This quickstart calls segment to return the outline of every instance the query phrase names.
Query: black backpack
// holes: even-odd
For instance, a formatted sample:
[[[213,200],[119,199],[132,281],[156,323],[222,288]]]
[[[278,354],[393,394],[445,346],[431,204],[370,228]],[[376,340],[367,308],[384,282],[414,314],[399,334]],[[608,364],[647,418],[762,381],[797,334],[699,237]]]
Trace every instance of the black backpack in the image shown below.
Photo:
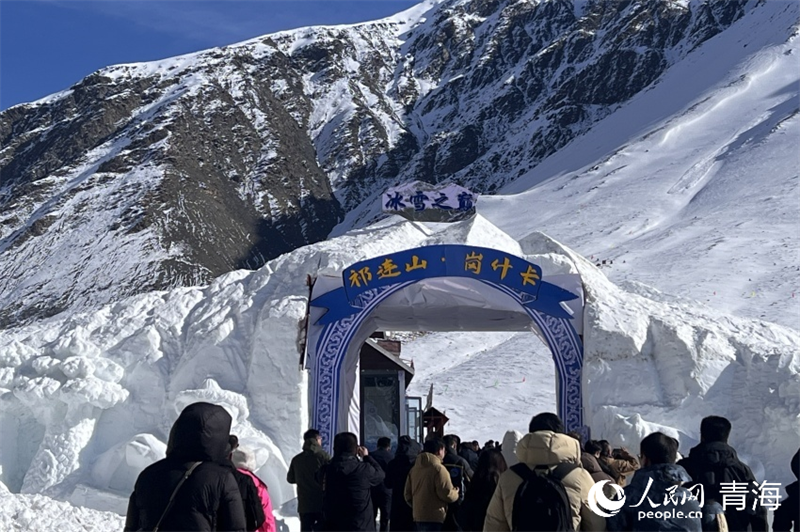
[[[748,475],[742,463],[740,467],[738,463],[717,462],[715,463],[701,463],[698,467],[703,468],[691,475],[694,480],[685,486],[691,488],[698,484],[702,484],[705,491],[704,495],[706,504],[712,500],[721,504],[722,498],[720,491],[722,483],[738,482],[746,484],[748,488],[744,511],[736,508],[729,508],[724,512],[728,521],[729,529],[734,530],[740,528],[746,528],[752,518],[757,512],[753,509],[758,507],[758,495],[750,488],[753,479]]]
[[[256,530],[265,522],[266,518],[264,514],[262,505],[255,482],[247,475],[236,470],[236,478],[242,498],[247,530]]]
[[[532,470],[522,462],[511,467],[514,472],[524,480],[517,490],[514,499],[512,514],[512,530],[524,532],[537,531],[574,531],[570,503],[562,481],[564,477],[579,466],[575,464],[564,463],[557,466],[550,472],[547,467]]]

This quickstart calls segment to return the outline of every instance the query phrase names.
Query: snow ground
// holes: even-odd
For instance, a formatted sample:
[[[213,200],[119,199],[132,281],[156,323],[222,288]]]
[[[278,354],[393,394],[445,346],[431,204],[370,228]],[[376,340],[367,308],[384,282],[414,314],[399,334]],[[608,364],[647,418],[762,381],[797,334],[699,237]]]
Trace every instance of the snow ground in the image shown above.
[[[8,532],[15,531],[55,531],[78,530],[88,532],[104,532],[112,530],[122,530],[124,523],[124,518],[118,514],[74,506],[66,502],[57,501],[45,496],[35,495],[11,494],[0,485],[0,529]]]

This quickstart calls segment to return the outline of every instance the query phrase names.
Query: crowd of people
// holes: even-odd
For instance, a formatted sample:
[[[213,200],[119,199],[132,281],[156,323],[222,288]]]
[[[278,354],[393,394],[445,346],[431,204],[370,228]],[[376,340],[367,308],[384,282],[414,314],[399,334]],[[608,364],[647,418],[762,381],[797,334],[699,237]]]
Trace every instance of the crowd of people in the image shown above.
[[[286,481],[296,484],[301,531],[509,531],[513,530],[672,531],[769,531],[767,513],[756,498],[756,478],[727,442],[732,424],[719,415],[705,418],[700,425],[701,442],[681,459],[676,439],[657,431],[640,440],[638,457],[603,440],[582,441],[580,434],[566,432],[558,415],[544,412],[533,417],[525,436],[509,431],[499,446],[490,440],[481,448],[476,440],[463,442],[457,435],[431,436],[422,445],[408,436],[400,437],[393,452],[390,438],[381,438],[372,452],[359,443],[356,435],[345,431],[334,436],[332,458],[323,448],[321,434],[313,428],[305,433],[303,450],[291,460]],[[125,530],[223,530],[276,532],[267,486],[253,472],[253,461],[229,433],[231,418],[222,407],[196,402],[181,413],[170,434],[166,458],[143,470],[131,496]],[[773,532],[800,531],[800,484],[796,482],[786,487],[787,496],[774,513]],[[735,481],[748,485],[741,505],[724,506],[723,485]],[[795,476],[800,476],[799,450],[790,463]]]

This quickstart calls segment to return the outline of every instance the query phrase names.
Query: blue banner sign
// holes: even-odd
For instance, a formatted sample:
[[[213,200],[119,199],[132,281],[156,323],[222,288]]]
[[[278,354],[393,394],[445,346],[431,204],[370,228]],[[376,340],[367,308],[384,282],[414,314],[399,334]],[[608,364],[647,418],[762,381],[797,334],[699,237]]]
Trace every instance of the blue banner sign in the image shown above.
[[[359,262],[346,269],[343,273],[344,287],[348,300],[353,301],[362,293],[368,290],[401,282],[438,277],[463,277],[493,281],[533,296],[538,296],[542,275],[541,268],[522,259],[497,250],[485,248],[455,245],[434,245],[400,252]]]
[[[525,305],[557,317],[570,318],[570,314],[561,307],[560,302],[574,299],[579,296],[552,284],[542,281],[542,272],[540,267],[516,256],[495,249],[458,245],[434,245],[399,252],[358,262],[343,271],[343,288],[324,294],[311,302],[313,306],[328,308],[329,312],[319,320],[320,324],[330,323],[358,311],[360,296],[366,292],[395,284],[440,277],[459,277],[470,278],[506,287],[524,295],[528,301]]]

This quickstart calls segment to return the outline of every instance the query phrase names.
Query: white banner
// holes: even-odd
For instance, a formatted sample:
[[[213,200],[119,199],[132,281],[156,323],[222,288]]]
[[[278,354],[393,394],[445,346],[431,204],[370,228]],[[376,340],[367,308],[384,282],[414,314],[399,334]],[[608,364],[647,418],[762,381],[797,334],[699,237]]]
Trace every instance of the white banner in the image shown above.
[[[438,186],[416,181],[388,189],[382,196],[382,211],[397,214],[412,220],[427,221],[456,221],[473,215],[475,211],[478,195],[463,187],[453,184],[445,184]]]

